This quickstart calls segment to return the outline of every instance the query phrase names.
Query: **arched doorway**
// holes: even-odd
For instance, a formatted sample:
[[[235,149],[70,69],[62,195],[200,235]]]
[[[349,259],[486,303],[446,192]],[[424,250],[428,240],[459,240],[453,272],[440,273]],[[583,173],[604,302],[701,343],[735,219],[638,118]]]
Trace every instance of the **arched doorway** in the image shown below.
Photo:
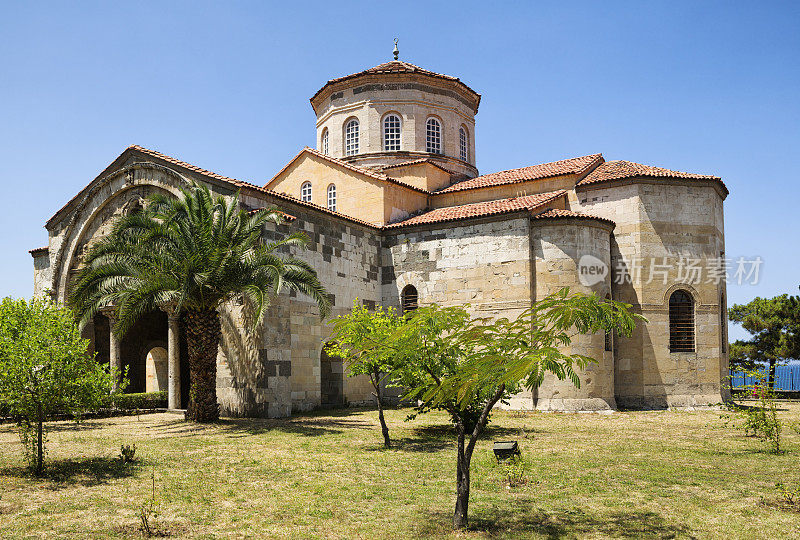
[[[145,363],[145,376],[146,374],[145,389],[146,392],[152,392],[167,391],[168,377],[168,353],[166,348],[158,346],[147,352]]]
[[[343,385],[344,377],[344,368],[342,360],[338,358],[330,356],[326,350],[326,346],[323,346],[320,356],[321,403],[322,407],[336,407],[343,406],[345,402]]]

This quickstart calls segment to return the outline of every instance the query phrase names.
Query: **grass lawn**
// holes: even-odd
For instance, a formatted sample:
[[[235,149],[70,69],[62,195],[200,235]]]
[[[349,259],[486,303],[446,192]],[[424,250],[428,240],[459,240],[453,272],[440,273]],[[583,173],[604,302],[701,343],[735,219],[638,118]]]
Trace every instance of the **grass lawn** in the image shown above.
[[[47,454],[48,477],[33,480],[25,473],[14,426],[0,425],[0,538],[95,538],[140,536],[137,513],[150,495],[155,474],[157,525],[175,537],[208,538],[393,538],[454,537],[450,530],[455,484],[454,440],[445,415],[436,412],[405,423],[406,409],[387,412],[396,449],[383,450],[375,411],[351,410],[319,412],[284,420],[226,420],[211,426],[193,426],[168,413],[88,421],[78,426],[65,422],[53,423]],[[800,436],[784,425],[786,453],[777,457],[766,453],[764,444],[724,425],[717,412],[630,412],[607,415],[497,412],[473,459],[469,538],[800,538],[800,513],[770,505],[778,498],[774,485],[778,480],[800,483]],[[491,439],[519,439],[529,481],[524,486],[508,488],[490,452]],[[123,466],[117,459],[120,444],[136,444],[139,464]],[[800,421],[800,404],[780,404],[786,421]]]

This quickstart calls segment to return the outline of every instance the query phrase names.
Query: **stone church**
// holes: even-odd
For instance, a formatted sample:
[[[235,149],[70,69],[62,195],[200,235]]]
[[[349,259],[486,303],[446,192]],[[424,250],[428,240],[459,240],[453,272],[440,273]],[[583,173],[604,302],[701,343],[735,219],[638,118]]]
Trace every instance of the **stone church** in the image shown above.
[[[630,408],[694,407],[718,403],[729,396],[725,381],[728,372],[725,281],[687,273],[685,261],[702,266],[724,258],[723,202],[729,192],[720,178],[622,161],[607,161],[600,153],[485,174],[479,173],[476,156],[476,117],[482,97],[458,78],[436,73],[399,59],[326,82],[309,100],[317,118],[315,148],[304,147],[268,180],[250,183],[216,174],[164,154],[131,145],[47,221],[48,246],[33,250],[35,292],[63,302],[89,243],[109,231],[112,218],[142,206],[152,192],[175,194],[190,182],[202,182],[219,195],[239,194],[249,212],[275,206],[286,214],[286,224],[265,228],[265,239],[301,230],[311,238],[310,248],[297,254],[312,264],[333,299],[333,316],[348,312],[355,300],[369,307],[384,305],[407,311],[428,303],[444,305],[468,304],[475,314],[513,317],[540,298],[564,287],[630,303],[649,320],[629,338],[601,334],[580,336],[569,347],[599,361],[582,372],[580,390],[567,381],[547,379],[540,388],[518,394],[508,403],[512,408],[552,411],[597,411]],[[277,417],[317,407],[363,403],[372,399],[367,380],[346,377],[341,363],[322,352],[331,329],[311,300],[295,294],[280,294],[258,331],[252,331],[244,305],[235,301],[222,309],[223,337],[218,356],[218,395],[223,415]],[[189,395],[186,347],[178,319],[154,311],[121,338],[110,331],[112,313],[97,316],[84,331],[100,361],[129,368],[130,392],[168,390],[170,408],[183,408]]]

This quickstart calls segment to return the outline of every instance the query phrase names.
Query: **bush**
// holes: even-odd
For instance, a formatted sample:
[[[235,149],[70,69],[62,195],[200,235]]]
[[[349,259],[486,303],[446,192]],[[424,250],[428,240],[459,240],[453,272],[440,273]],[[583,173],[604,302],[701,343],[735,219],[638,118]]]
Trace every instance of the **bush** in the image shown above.
[[[104,404],[105,407],[125,410],[151,409],[167,408],[167,392],[161,392],[139,393],[120,394],[108,396]]]

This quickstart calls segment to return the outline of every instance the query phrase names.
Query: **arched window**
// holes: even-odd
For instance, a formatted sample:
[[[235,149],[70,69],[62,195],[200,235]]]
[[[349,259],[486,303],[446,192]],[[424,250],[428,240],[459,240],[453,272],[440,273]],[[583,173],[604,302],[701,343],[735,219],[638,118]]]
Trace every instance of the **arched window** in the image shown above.
[[[334,212],[336,211],[336,201],[337,203],[336,187],[334,184],[330,184],[327,189],[327,205],[328,209]]]
[[[348,156],[359,154],[359,123],[357,119],[351,119],[346,123],[345,130],[345,155]]]
[[[405,314],[415,310],[418,308],[418,295],[417,291],[415,287],[411,285],[407,285],[402,291],[401,296],[401,303],[402,313]]]
[[[611,352],[613,349],[613,336],[611,331],[607,330],[605,333],[605,339],[604,350],[607,352]],[[610,302],[611,298],[610,294],[606,294],[606,302]]]
[[[310,203],[312,199],[312,186],[310,182],[304,182],[301,187],[301,201]]]
[[[469,142],[467,130],[462,125],[459,130],[459,156],[462,161],[469,161]]]
[[[329,133],[326,127],[323,131],[321,139],[321,150],[323,154],[328,155],[329,153]]]
[[[389,114],[384,119],[383,125],[384,129],[384,151],[399,151],[401,146],[401,121],[399,116],[395,114]]]
[[[442,154],[441,147],[442,149],[441,140],[441,123],[435,118],[429,118],[426,123],[426,151],[429,153]]]
[[[692,297],[687,291],[681,290],[677,290],[670,295],[669,304],[669,348],[671,352],[694,352],[695,348],[694,307],[694,302]]]

